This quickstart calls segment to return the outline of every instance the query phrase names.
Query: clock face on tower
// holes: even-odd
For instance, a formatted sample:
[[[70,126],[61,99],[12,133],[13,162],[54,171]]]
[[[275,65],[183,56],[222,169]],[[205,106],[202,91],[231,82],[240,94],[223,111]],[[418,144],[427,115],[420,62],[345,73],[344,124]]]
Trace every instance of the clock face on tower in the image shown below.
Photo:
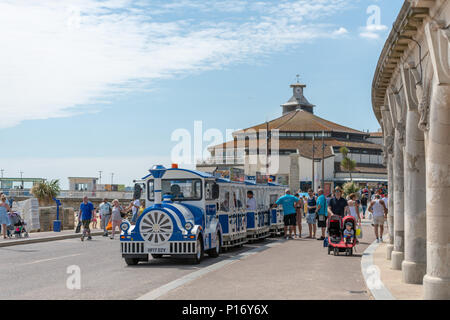
[[[297,93],[301,93],[301,88],[297,88],[296,91]]]

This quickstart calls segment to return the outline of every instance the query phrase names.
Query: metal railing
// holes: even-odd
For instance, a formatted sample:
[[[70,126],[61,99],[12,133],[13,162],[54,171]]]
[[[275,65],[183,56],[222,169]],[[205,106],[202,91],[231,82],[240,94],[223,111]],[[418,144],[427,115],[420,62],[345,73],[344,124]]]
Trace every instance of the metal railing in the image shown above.
[[[98,198],[103,199],[101,198],[114,199],[129,199],[129,200],[133,199],[133,191],[72,191],[64,190],[56,197],[62,199],[67,198],[71,198],[82,199],[85,195],[89,198]],[[1,190],[7,197],[32,197],[30,190],[19,190],[13,189],[11,190]]]
[[[205,160],[201,160],[197,161],[197,164],[209,165],[214,164],[245,164],[244,157],[225,156],[227,157],[212,157]]]

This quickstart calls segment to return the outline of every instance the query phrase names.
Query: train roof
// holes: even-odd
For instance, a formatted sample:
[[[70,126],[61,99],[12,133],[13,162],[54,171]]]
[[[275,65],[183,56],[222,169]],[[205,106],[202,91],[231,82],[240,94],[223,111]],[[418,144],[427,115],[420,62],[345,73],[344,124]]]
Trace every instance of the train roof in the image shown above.
[[[281,187],[285,187],[285,186],[275,183],[271,182],[264,184],[256,183],[256,181],[252,180],[246,180],[242,182],[238,181],[233,181],[229,179],[226,178],[216,177],[212,174],[196,170],[192,170],[179,168],[170,168],[166,169],[167,172],[174,171],[181,171],[191,173],[205,179],[209,178],[213,178],[219,183],[230,183],[246,185],[253,186],[266,186]],[[145,180],[153,176],[150,172],[148,175],[142,178],[142,180]]]
[[[216,178],[212,175],[201,171],[185,169],[177,168],[170,168],[166,169],[167,172],[172,171],[182,171],[191,173],[198,176],[202,178]],[[142,178],[144,180],[149,178],[153,175],[151,173],[146,176]]]

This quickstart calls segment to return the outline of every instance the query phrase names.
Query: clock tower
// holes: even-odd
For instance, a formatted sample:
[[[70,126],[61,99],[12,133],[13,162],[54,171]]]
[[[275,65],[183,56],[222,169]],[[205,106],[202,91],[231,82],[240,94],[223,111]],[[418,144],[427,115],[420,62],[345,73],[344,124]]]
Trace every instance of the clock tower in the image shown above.
[[[304,96],[304,89],[307,86],[298,82],[292,85],[289,87],[293,88],[293,95],[289,101],[281,106],[283,109],[283,115],[297,110],[303,110],[311,113],[315,113],[313,111],[314,105],[308,102],[308,101]]]

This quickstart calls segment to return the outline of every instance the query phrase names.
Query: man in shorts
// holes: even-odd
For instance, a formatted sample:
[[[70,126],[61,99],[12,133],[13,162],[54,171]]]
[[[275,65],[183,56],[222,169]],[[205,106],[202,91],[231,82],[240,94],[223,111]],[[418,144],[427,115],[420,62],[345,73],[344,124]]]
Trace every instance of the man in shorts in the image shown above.
[[[309,197],[307,199],[308,209],[308,213],[306,217],[306,219],[309,229],[309,236],[306,238],[311,238],[309,239],[315,238],[316,232],[316,199],[312,189],[309,189],[308,192]]]
[[[285,195],[279,198],[273,206],[273,208],[280,204],[283,206],[284,222],[284,232],[287,239],[293,239],[295,234],[296,224],[296,213],[295,204],[301,200],[292,195],[289,189],[286,188]],[[289,226],[289,237],[287,232]]]
[[[388,210],[385,204],[385,203],[381,198],[380,194],[376,194],[375,196],[375,200],[371,201],[368,210],[372,213],[373,217],[373,225],[377,243],[381,242],[383,241],[382,236],[383,238],[384,224],[385,219],[387,216]],[[379,228],[379,233],[378,230],[378,226]]]
[[[318,191],[319,198],[318,196],[317,201],[317,207],[316,211],[317,215],[317,227],[322,229],[322,236],[316,239],[320,240],[324,240],[325,239],[325,235],[327,216],[327,201],[323,193],[322,189]]]
[[[83,199],[83,201],[80,206],[80,212],[79,216],[81,220],[83,228],[83,232],[81,237],[81,241],[84,241],[84,239],[87,233],[88,239],[88,240],[92,240],[92,239],[89,226],[91,222],[92,218],[94,214],[94,207],[92,203],[88,201],[88,197],[86,195]]]
[[[111,218],[111,213],[112,207],[110,203],[108,202],[106,198],[104,198],[102,203],[99,206],[99,211],[101,218],[101,228],[102,228],[104,232],[103,236],[107,237],[108,236],[108,232],[106,229],[109,222]]]

